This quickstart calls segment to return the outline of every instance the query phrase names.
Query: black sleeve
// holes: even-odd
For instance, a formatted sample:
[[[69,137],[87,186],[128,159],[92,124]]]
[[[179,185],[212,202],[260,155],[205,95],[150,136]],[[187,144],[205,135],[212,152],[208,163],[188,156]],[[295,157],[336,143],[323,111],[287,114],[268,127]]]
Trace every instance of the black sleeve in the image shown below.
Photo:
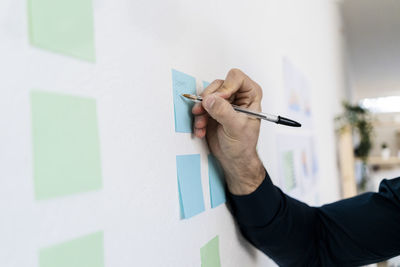
[[[249,195],[243,196],[228,195],[233,213],[243,234],[252,244],[270,257],[280,266],[358,266],[388,259],[400,254],[400,178],[383,181],[380,186],[379,193],[367,193],[320,207],[311,207],[284,194],[279,188],[274,186],[267,174],[265,179],[256,191]]]

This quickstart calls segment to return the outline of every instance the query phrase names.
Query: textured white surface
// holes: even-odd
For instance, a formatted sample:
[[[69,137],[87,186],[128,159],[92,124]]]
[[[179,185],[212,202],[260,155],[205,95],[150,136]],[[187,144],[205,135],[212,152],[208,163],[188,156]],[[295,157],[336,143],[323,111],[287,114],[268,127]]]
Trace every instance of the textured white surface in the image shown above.
[[[1,0],[0,5],[0,183],[0,266],[38,267],[38,249],[99,230],[104,230],[105,261],[107,267],[146,266],[200,266],[200,248],[216,235],[220,236],[221,266],[273,266],[267,257],[253,249],[240,235],[225,205],[210,210],[207,175],[207,150],[204,142],[174,131],[171,67],[206,81],[224,77],[231,67],[240,67],[264,88],[263,110],[272,113],[283,112],[282,56],[288,57],[307,75],[311,84],[315,125],[312,131],[316,136],[321,178],[319,186],[322,203],[338,199],[338,192],[332,119],[339,102],[342,88],[341,44],[336,7],[331,1],[312,0],[296,1],[269,0],[251,1],[213,0],[193,1],[164,0],[160,1],[94,0],[96,64],[90,63],[29,46],[26,1]],[[36,89],[93,97],[97,100],[103,180],[103,190],[44,201],[34,201],[33,189],[29,91]],[[175,163],[175,155],[200,152],[202,163],[202,179],[206,211],[188,220],[180,220]],[[262,127],[259,150],[267,168],[276,182],[277,168],[275,138],[277,133],[297,133],[266,122]],[[308,134],[307,130],[300,130],[298,134]]]

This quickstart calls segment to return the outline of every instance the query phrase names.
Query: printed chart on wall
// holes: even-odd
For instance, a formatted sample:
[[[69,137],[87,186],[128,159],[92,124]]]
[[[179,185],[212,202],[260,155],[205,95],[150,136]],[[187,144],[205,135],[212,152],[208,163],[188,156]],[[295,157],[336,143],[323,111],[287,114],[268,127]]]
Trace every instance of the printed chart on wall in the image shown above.
[[[287,58],[283,58],[283,78],[285,102],[288,116],[300,122],[303,126],[299,130],[301,135],[286,135],[282,134],[277,137],[279,178],[281,188],[288,194],[293,197],[306,201],[311,204],[318,204],[318,197],[316,187],[318,180],[318,164],[315,146],[314,138],[310,130],[312,130],[312,116],[310,83],[303,73]]]
[[[303,128],[310,128],[312,125],[311,94],[309,81],[301,71],[295,67],[289,59],[283,57],[283,79],[285,95],[285,100],[287,107],[287,113],[288,117],[295,119],[297,121],[301,122]]]
[[[277,136],[278,157],[280,184],[280,186],[286,193],[295,198],[305,200],[305,198],[310,199],[316,202],[315,198],[309,196],[314,193],[315,186],[318,181],[318,164],[314,141],[312,136],[283,135],[283,134]]]

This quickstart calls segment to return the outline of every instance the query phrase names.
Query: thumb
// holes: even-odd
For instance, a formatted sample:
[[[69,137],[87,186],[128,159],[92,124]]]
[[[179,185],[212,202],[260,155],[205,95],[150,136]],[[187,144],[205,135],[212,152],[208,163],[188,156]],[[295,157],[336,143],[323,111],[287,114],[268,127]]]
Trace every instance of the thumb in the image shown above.
[[[237,119],[237,114],[230,103],[226,100],[219,96],[215,94],[211,94],[206,96],[205,96],[202,102],[203,106],[210,116],[223,126],[224,128],[233,129],[235,122]]]

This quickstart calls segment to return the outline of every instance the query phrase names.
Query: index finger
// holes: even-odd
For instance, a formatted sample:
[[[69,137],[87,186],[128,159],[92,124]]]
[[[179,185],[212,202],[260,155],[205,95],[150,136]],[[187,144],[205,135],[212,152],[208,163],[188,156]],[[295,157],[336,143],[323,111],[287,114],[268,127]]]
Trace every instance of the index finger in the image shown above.
[[[215,92],[216,91],[223,85],[224,81],[225,80],[216,79],[218,80],[215,80],[206,87],[204,91],[200,94],[203,98],[204,97],[210,94]]]
[[[245,73],[238,69],[231,69],[228,73],[226,78],[220,88],[218,88],[215,92],[219,94],[222,98],[229,98],[235,94],[239,94],[247,97],[251,99],[252,101],[261,100],[262,95],[262,91],[260,86],[255,82],[248,77]]]
[[[223,84],[223,80],[222,80],[216,79],[218,80],[215,80],[207,86],[204,90],[200,95],[200,96],[204,97],[214,92],[218,89],[219,89],[222,84]],[[202,115],[206,113],[206,112],[201,103],[196,103],[192,109],[192,113],[195,115]]]

